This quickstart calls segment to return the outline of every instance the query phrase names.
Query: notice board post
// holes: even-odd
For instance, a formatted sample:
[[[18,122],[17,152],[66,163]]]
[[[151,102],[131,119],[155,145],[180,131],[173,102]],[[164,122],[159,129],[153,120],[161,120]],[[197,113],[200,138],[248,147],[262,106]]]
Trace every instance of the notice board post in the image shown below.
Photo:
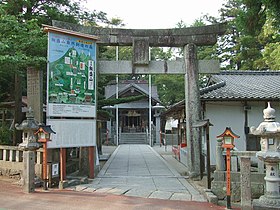
[[[96,79],[96,42],[98,37],[46,25],[43,25],[44,31],[48,33],[48,61],[47,84],[47,124],[51,126],[57,132],[53,136],[52,141],[48,143],[48,148],[59,148],[61,153],[60,156],[61,173],[60,181],[63,182],[66,176],[66,148],[79,147],[96,147]],[[89,161],[92,157],[87,158]]]

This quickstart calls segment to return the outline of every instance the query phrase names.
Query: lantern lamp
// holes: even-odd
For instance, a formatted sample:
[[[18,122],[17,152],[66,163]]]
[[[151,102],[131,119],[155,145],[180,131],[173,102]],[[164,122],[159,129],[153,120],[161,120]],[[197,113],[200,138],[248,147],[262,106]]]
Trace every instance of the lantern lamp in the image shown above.
[[[226,178],[227,181],[226,186],[227,186],[226,190],[227,200],[226,205],[226,209],[231,209],[231,183],[230,179],[231,175],[230,169],[231,169],[230,163],[231,165],[231,160],[230,150],[234,148],[235,147],[234,143],[234,139],[240,137],[233,132],[230,127],[226,127],[225,131],[221,134],[216,137],[218,138],[222,138],[222,147],[226,149],[226,163],[227,167]]]
[[[218,138],[222,138],[222,144],[223,142],[222,146],[223,148],[227,148],[231,149],[235,147],[234,143],[234,139],[236,138],[240,138],[240,136],[239,136],[232,131],[230,127],[226,127],[225,131],[221,134],[216,137]]]
[[[46,141],[51,141],[50,136],[52,132],[53,134],[57,133],[52,130],[50,125],[45,125],[41,124],[40,123],[39,128],[35,134],[38,135],[38,142],[43,143],[48,142]]]
[[[56,133],[52,130],[50,125],[39,124],[39,129],[34,133],[38,135],[38,142],[42,143],[43,145],[43,176],[42,176],[44,184],[43,186],[44,190],[46,190],[48,189],[47,184],[48,180],[47,171],[47,153],[48,155],[47,148],[47,142],[50,141],[50,134],[53,133],[55,134]]]

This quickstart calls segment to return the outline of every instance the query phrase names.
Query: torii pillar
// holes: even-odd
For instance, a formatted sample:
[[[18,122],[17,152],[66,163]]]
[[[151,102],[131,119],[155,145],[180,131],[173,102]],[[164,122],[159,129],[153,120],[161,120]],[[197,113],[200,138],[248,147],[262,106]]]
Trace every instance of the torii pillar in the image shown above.
[[[199,86],[198,62],[197,59],[197,49],[196,45],[192,43],[184,46],[184,55],[186,71],[185,72],[185,107],[186,131],[187,153],[187,161],[189,173],[190,178],[200,178],[200,172],[201,160],[200,156],[201,152],[201,137],[199,128],[193,128],[193,124],[199,119],[201,119],[201,108]]]

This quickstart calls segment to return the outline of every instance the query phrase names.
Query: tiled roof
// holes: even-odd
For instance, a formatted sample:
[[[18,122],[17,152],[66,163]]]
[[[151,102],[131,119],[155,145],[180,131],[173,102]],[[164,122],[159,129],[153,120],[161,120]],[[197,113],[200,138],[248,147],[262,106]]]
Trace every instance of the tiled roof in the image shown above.
[[[223,71],[218,74],[212,75],[208,82],[208,86],[204,88],[200,89],[201,100],[256,100],[267,100],[269,99],[280,100],[280,71]]]
[[[259,101],[260,100],[269,100],[280,101],[280,71],[222,71],[218,74],[213,74],[208,81],[208,85],[204,88],[200,89],[200,99],[203,101],[210,101],[249,100]],[[162,113],[162,116],[175,116],[175,118],[182,115],[181,114],[185,107],[185,99],[167,108],[169,109]]]
[[[134,88],[136,89],[140,92],[148,96],[149,94],[149,86],[147,82],[144,83],[143,81],[138,82],[137,80],[131,80],[127,82],[120,82],[118,85],[119,92],[119,96],[126,91],[131,90],[129,89]],[[105,97],[108,98],[114,98],[116,94],[116,84],[110,84],[105,87]],[[157,101],[159,101],[159,98],[156,85],[152,85],[151,88],[151,90],[152,98],[156,100]]]

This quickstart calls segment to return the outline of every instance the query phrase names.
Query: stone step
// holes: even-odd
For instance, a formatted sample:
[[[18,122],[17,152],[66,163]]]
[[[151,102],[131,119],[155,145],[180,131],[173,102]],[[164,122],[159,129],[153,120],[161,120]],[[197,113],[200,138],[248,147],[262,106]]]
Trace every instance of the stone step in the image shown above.
[[[147,144],[146,133],[121,133],[120,135],[120,139],[119,143],[122,144]]]

